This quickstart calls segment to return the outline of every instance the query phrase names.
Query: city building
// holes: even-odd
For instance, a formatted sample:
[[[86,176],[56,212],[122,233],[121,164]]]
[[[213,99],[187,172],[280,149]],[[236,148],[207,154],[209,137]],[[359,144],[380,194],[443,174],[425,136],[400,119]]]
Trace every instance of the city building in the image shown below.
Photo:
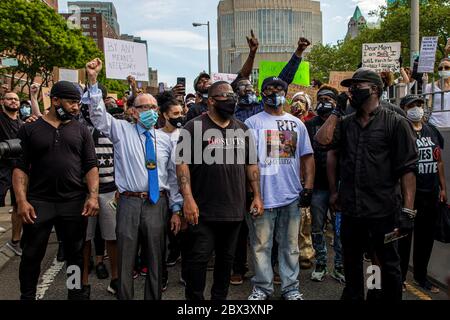
[[[158,71],[151,68],[149,68],[149,87],[159,88],[158,87]]]
[[[357,6],[353,15],[350,20],[348,24],[348,30],[347,32],[346,39],[351,38],[349,39],[353,39],[357,37],[362,29],[367,26],[367,22],[363,15],[362,14],[358,6]]]
[[[253,79],[258,77],[259,62],[264,60],[275,61],[288,61],[297,47],[298,39],[302,36],[309,39],[313,45],[322,42],[322,14],[319,1],[303,0],[254,0],[250,1],[238,0],[221,0],[218,5],[218,36],[219,58],[219,73],[235,73],[239,71],[248,56],[249,50],[246,37],[250,35],[250,30],[254,30],[260,44],[253,71]]]
[[[145,44],[148,52],[148,45],[146,40],[142,40],[140,37],[136,37],[132,35],[125,34],[121,34],[123,35],[120,35],[120,39],[125,41],[129,41],[139,43]]]
[[[91,1],[87,2],[83,1],[69,1],[68,3],[69,13],[73,14],[78,12],[82,13],[91,13],[92,9],[94,9],[95,13],[99,13],[103,15],[108,23],[114,30],[117,35],[120,35],[120,27],[118,21],[117,13],[114,4],[111,2],[105,2]]]
[[[103,38],[107,38],[120,39],[119,35],[115,31],[109,24],[103,14],[95,12],[92,8],[90,12],[82,12],[80,15],[80,22],[83,35],[91,37],[96,43],[99,49],[104,52],[104,47]],[[66,20],[73,19],[73,13],[61,14]],[[71,20],[72,22],[77,21],[75,20]]]

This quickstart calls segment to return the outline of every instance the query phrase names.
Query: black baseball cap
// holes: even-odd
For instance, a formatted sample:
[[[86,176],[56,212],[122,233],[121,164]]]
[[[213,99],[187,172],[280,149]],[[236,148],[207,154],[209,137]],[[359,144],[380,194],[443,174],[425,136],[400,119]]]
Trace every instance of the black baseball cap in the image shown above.
[[[263,91],[270,85],[276,87],[280,86],[284,88],[283,89],[286,93],[288,90],[288,84],[284,81],[281,79],[277,77],[271,77],[267,78],[263,81],[261,89]]]
[[[63,99],[74,100],[81,100],[81,91],[80,87],[76,84],[68,81],[60,81],[53,85],[49,96]]]
[[[201,72],[198,77],[194,80],[194,90],[197,91],[197,85],[200,79],[204,78],[211,79],[210,75],[209,74],[205,72]]]
[[[383,87],[383,82],[381,78],[378,73],[377,74],[374,70],[367,68],[360,68],[353,74],[352,78],[343,80],[341,83],[341,86],[346,87],[350,87],[353,83],[364,82],[369,82],[375,84],[376,86]]]
[[[419,96],[415,95],[408,95],[404,97],[403,97],[400,103],[400,107],[402,108],[414,102],[418,101],[423,103],[424,104],[425,104],[425,100]]]

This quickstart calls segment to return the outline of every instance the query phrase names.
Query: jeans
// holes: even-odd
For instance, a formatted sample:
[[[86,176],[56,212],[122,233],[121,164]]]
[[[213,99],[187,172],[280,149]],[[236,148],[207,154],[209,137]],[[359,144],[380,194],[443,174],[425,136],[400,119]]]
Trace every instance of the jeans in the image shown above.
[[[312,224],[312,234],[313,246],[316,253],[316,265],[327,265],[327,249],[324,231],[325,224],[329,207],[329,199],[330,195],[329,191],[319,190],[314,190],[311,206]],[[335,255],[334,264],[335,268],[341,267],[343,266],[342,255],[342,251],[340,237],[335,226],[334,231],[334,247]],[[333,223],[334,227],[335,223]]]
[[[206,275],[208,262],[212,255],[213,251],[215,252],[215,259],[213,279],[213,284],[211,290],[211,300],[226,300],[228,293],[231,273],[238,236],[242,222],[203,221],[200,217],[199,224],[194,226],[190,225],[185,236],[185,243],[183,246],[183,257],[182,276],[186,282],[186,286],[185,295],[187,300],[199,301],[204,300],[204,291],[206,284]]]
[[[274,290],[273,281],[273,273],[271,260],[274,232],[278,248],[278,254],[279,272],[282,284],[281,287],[282,295],[299,290],[299,284],[298,277],[300,268],[299,265],[299,257],[298,236],[301,212],[298,206],[298,199],[289,205],[283,207],[272,209],[266,209],[263,216],[255,219],[249,215],[246,216],[249,231],[252,256],[255,272],[252,282],[253,286],[261,290],[269,296],[273,294]]]

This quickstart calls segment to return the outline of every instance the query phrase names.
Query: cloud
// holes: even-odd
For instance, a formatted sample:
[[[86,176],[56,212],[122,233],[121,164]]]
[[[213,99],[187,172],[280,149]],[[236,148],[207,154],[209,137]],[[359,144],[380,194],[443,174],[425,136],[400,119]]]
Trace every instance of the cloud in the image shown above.
[[[341,16],[336,16],[331,19],[331,20],[337,23],[340,23],[344,21],[344,18]]]
[[[323,8],[327,8],[332,6],[331,5],[327,3],[321,3],[321,7]]]
[[[174,30],[154,29],[149,30],[143,30],[138,32],[137,35],[152,44],[160,44],[169,47],[181,48],[185,48],[197,50],[208,50],[208,45],[207,38],[200,35],[194,32],[182,30]],[[213,43],[212,44],[211,50],[216,50],[217,46]]]

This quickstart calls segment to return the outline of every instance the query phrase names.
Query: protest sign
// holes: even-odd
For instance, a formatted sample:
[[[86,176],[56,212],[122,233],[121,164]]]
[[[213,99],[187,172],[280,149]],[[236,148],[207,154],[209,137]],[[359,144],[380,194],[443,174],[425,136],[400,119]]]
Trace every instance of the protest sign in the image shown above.
[[[436,56],[436,52],[438,43],[438,37],[423,37],[422,40],[420,55],[418,69],[418,73],[434,73],[434,68]]]
[[[266,78],[273,77],[278,77],[282,70],[286,66],[287,62],[260,61],[259,66],[259,73],[258,88],[260,92],[262,84]],[[305,86],[310,86],[310,75],[309,62],[302,61],[296,74],[292,83]]]
[[[213,82],[222,81],[226,81],[230,83],[231,83],[237,78],[237,74],[216,73],[215,73],[213,73],[212,76],[212,80]]]
[[[362,53],[362,63],[363,67],[374,69],[377,73],[389,70],[395,73],[400,71],[400,64],[399,60],[401,53],[401,42],[392,42],[390,43],[377,43],[363,44]]]
[[[126,80],[129,75],[135,76],[136,81],[144,81],[148,83],[149,79],[147,51],[145,44],[108,38],[104,38],[105,57],[106,77],[110,79]]]

